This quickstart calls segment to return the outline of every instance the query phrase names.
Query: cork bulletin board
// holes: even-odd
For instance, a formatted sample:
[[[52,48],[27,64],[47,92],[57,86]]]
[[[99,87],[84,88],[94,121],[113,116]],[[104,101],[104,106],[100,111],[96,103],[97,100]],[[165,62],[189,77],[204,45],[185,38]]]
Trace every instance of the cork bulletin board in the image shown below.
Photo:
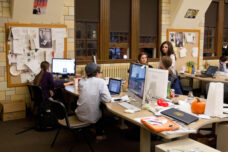
[[[6,51],[7,79],[7,86],[10,87],[26,86],[26,84],[34,79],[35,75],[39,73],[40,69],[40,62],[47,60],[50,64],[53,58],[67,58],[67,42],[66,33],[67,27],[64,25],[58,25],[36,24],[24,24],[10,23],[6,23],[5,28],[6,33],[5,38]]]
[[[199,65],[200,47],[200,30],[186,29],[167,29],[167,40],[171,42],[173,45],[174,51],[176,56],[176,60],[175,67],[177,71],[181,71],[184,65],[187,69],[186,64],[189,61],[193,61],[195,64],[195,68],[199,69]]]

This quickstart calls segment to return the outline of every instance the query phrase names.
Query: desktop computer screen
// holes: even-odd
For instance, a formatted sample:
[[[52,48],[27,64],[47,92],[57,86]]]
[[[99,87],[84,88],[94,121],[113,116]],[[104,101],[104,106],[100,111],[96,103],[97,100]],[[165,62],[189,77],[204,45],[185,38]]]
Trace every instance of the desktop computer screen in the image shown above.
[[[147,68],[145,79],[144,91],[143,102],[144,105],[145,101],[151,101],[152,98],[166,98],[167,96],[168,78],[168,70],[157,69],[151,68]]]
[[[128,95],[134,98],[136,99],[134,100],[141,100],[142,102],[143,97],[144,87],[146,71],[146,66],[144,65],[133,63],[130,65],[130,68],[129,78],[128,87]]]
[[[75,60],[73,59],[65,59],[57,58],[53,58],[52,61],[52,72],[53,74],[68,75],[75,75],[75,65],[76,67]]]

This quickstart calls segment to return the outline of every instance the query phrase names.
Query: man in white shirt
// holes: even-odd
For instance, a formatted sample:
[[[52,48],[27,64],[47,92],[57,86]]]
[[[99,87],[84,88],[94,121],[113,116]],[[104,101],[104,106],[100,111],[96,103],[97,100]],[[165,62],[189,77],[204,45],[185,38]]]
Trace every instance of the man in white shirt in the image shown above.
[[[100,107],[101,102],[111,102],[111,96],[107,86],[104,80],[100,78],[101,76],[101,71],[100,65],[93,63],[88,63],[85,68],[86,74],[87,74],[87,78],[86,79],[82,79],[79,83],[79,98],[77,103],[78,107],[76,108],[75,112],[79,120],[86,122],[93,123],[97,123],[99,119],[100,119],[102,115]],[[96,127],[98,131],[99,130],[101,129]],[[97,135],[100,134],[97,130]]]

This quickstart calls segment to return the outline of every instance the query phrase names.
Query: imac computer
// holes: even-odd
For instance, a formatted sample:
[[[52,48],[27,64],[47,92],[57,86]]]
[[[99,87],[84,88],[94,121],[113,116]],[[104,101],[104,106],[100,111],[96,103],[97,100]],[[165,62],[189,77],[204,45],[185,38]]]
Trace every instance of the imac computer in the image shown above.
[[[52,61],[52,72],[53,74],[62,75],[62,79],[67,78],[67,76],[71,75],[75,75],[75,68],[76,70],[75,65],[76,67],[75,60],[73,59],[67,59],[57,58],[53,58]]]
[[[144,88],[144,92],[142,104],[146,103],[150,101],[154,98],[158,99],[159,98],[164,98],[164,100],[167,96],[168,78],[168,70],[157,69],[151,68],[147,68],[146,70],[145,83]]]
[[[141,106],[142,104],[143,96],[144,92],[144,88],[146,72],[147,67],[144,65],[139,64],[135,63],[131,63],[130,68],[129,78],[128,85],[128,96],[133,98],[136,101],[131,104],[133,104],[137,106]]]

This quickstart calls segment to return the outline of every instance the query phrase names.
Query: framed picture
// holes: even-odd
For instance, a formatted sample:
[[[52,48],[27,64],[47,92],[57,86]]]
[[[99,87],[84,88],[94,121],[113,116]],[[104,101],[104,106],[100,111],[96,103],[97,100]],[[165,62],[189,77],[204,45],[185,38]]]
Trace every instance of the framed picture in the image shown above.
[[[188,9],[184,17],[187,18],[192,18],[192,19],[196,18],[197,14],[198,14],[199,10],[193,9]]]
[[[184,43],[183,45],[183,32],[176,32],[175,35],[175,46],[178,47],[183,47]]]
[[[38,15],[46,14],[46,9],[48,0],[34,0],[33,13],[33,14]]]

